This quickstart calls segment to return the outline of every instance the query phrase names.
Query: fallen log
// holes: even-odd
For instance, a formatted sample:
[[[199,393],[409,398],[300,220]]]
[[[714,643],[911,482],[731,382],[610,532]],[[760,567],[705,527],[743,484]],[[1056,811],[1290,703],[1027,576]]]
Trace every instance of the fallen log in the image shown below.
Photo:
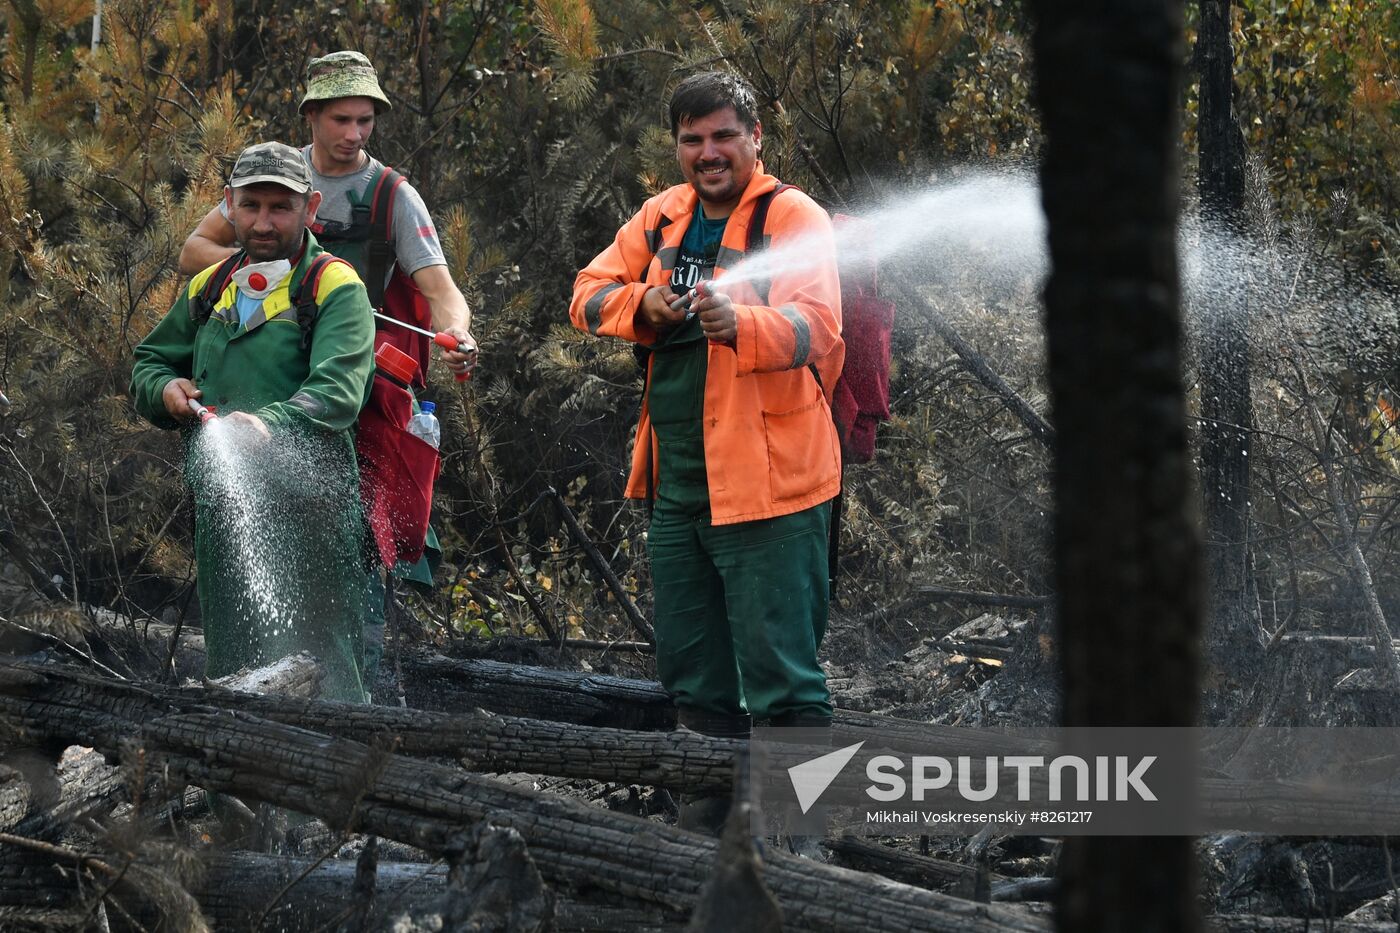
[[[294,698],[312,698],[319,696],[325,675],[325,669],[316,658],[303,651],[255,669],[243,669],[233,674],[214,679],[211,683],[230,691],[255,695]]]
[[[978,874],[975,867],[889,847],[856,836],[844,835],[838,838],[828,839],[826,844],[843,864],[856,869],[874,872],[899,881],[933,890],[947,891],[951,889],[970,888]],[[997,880],[1003,880],[998,876],[992,876]]]
[[[640,731],[675,730],[675,708],[658,682],[481,660],[453,660],[430,652],[411,652],[403,657],[407,698],[411,708],[457,713],[474,708],[525,718]],[[834,742],[845,743],[876,739],[890,748],[941,749],[940,753],[976,756],[1005,752],[1006,742],[987,731],[937,725],[837,708],[834,723]],[[1032,748],[1032,743],[1021,742],[1016,746],[1023,751]]]
[[[1395,922],[1354,922],[1342,920],[1302,919],[1283,917],[1248,915],[1218,915],[1205,918],[1204,928],[1207,933],[1318,933],[1322,930],[1332,933],[1395,933],[1396,927]]]
[[[0,830],[47,841],[57,838],[70,823],[87,816],[108,813],[116,806],[131,799],[125,776],[104,755],[87,747],[67,747],[54,766],[51,760],[38,760],[33,752],[26,755],[32,766],[23,771],[9,769],[0,774]],[[225,690],[300,697],[316,696],[325,670],[311,655],[297,654],[262,668],[241,671],[213,682]],[[160,788],[154,776],[144,782],[143,795],[154,793]],[[140,695],[140,688],[118,689],[118,694]],[[36,780],[45,787],[37,794],[33,785]],[[55,667],[56,676],[70,668]],[[96,683],[111,683],[104,678],[95,678]],[[272,705],[279,700],[265,700]]]
[[[639,730],[668,730],[675,727],[675,711],[670,698],[657,682],[510,664],[487,660],[452,660],[428,651],[406,651],[401,660],[406,700],[411,708],[455,713],[476,707],[503,714],[579,724]]]
[[[99,677],[75,668],[49,665],[0,667],[0,672],[9,671],[40,675],[27,690],[28,699],[99,714],[133,718],[155,718],[172,712],[204,710],[212,704],[267,719],[368,744],[392,736],[398,753],[431,758],[456,757],[475,770],[501,773],[518,772],[667,787],[690,792],[730,788],[736,753],[743,743],[687,732],[634,732],[487,714],[480,711],[453,714],[234,692],[224,689],[140,685]]]
[[[388,837],[439,855],[450,850],[464,827],[485,821],[519,832],[544,877],[554,886],[578,885],[653,904],[691,910],[715,859],[716,840],[661,824],[506,785],[449,768],[393,755],[387,748],[347,741],[230,712],[173,713],[150,720],[44,700],[44,671],[9,665],[0,667],[0,723],[52,741],[85,744],[111,753],[130,740],[140,742],[176,778],[211,789],[315,815],[334,825]],[[1010,907],[974,903],[773,852],[763,867],[763,877],[791,928],[808,930],[983,931],[1049,929],[1044,920]]]
[[[204,855],[200,882],[192,885],[189,892],[196,898],[204,916],[217,931],[250,931],[260,917],[262,930],[309,930],[330,928],[345,916],[356,879],[356,862],[286,858],[247,852]],[[9,846],[0,851],[0,905],[17,913],[47,911],[58,913],[86,909],[91,890],[80,886],[70,869],[62,872],[53,860]],[[445,889],[447,866],[380,862],[376,871],[376,900],[365,918],[367,930],[387,929],[396,918],[429,915],[436,907]],[[555,915],[555,929],[561,933],[640,933],[674,928],[679,919],[657,908],[615,906],[565,898],[560,900]],[[160,919],[149,906],[123,902],[137,920],[149,927]],[[136,929],[117,920],[113,929]]]
[[[103,608],[92,612],[90,629],[85,636],[89,646],[100,658],[119,659],[150,680],[165,679],[167,661],[173,662],[175,681],[202,679],[205,667],[205,646],[202,631],[190,625],[175,626],[153,621],[138,621]]]
[[[475,714],[450,716],[400,709],[153,685],[135,685],[56,665],[0,664],[0,693],[18,708],[65,710],[95,719],[142,720],[224,704],[232,711],[372,745],[392,743],[396,750],[426,757],[460,756],[478,770],[533,773],[697,790],[727,788],[739,744],[686,731],[650,734]],[[1306,785],[1265,781],[1204,778],[1200,813],[1219,824],[1259,825],[1259,821],[1284,822],[1301,807],[1338,833],[1361,833],[1374,828],[1380,818],[1400,819],[1400,794],[1378,791],[1331,797]],[[1006,752],[1005,739],[993,734],[847,712],[837,719],[837,741],[873,740],[886,747],[939,748],[940,754],[976,756]],[[839,778],[828,793],[828,802],[861,801],[859,775]],[[24,740],[39,745],[50,740],[41,716],[27,715],[13,722],[31,730]],[[1015,781],[1001,781],[1002,794],[1012,794]]]

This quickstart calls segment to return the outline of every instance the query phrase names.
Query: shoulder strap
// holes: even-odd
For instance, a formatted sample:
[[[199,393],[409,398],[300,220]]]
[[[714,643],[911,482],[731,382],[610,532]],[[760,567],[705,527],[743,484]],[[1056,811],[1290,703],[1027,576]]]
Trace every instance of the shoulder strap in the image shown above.
[[[379,308],[383,300],[384,285],[388,270],[395,258],[393,243],[393,201],[398,187],[406,181],[403,175],[386,164],[380,172],[369,201],[369,226],[364,280],[372,308]]]
[[[795,187],[780,181],[774,188],[758,197],[749,221],[746,237],[745,256],[761,251],[765,247],[764,234],[769,209],[774,198],[783,191]],[[771,278],[758,278],[751,282],[761,301],[766,304],[771,283]]]
[[[244,250],[239,250],[221,262],[206,280],[203,286],[189,305],[190,318],[197,326],[201,326],[207,321],[234,272],[246,257]]]
[[[326,252],[314,257],[290,299],[291,303],[295,310],[300,331],[300,344],[302,351],[310,348],[312,335],[319,309],[316,298],[321,277],[327,267],[333,263],[340,262],[351,265],[344,260]]]
[[[796,186],[779,182],[774,188],[763,194],[756,200],[754,210],[750,217],[746,240],[746,254],[755,252],[764,248],[763,240],[767,217],[771,203],[776,196],[783,191]]]

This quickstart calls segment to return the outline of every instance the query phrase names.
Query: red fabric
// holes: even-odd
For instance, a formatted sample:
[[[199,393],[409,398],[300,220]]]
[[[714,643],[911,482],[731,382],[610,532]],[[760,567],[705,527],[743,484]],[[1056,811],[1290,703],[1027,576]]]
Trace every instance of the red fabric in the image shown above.
[[[410,276],[396,267],[383,295],[383,307],[377,310],[390,317],[431,331],[431,311],[427,301]],[[418,364],[418,374],[413,384],[421,389],[424,385],[430,359],[431,339],[417,333],[376,318],[376,350],[380,343],[389,343],[415,359]]]
[[[842,294],[843,336],[846,342],[846,358],[841,378],[833,395],[833,414],[842,443],[843,455],[848,462],[868,462],[874,459],[877,422],[889,420],[889,388],[891,341],[895,309],[893,303],[873,295],[859,294]]]
[[[868,462],[874,459],[877,422],[889,420],[891,340],[895,309],[894,303],[878,296],[877,268],[873,262],[862,266],[843,259],[841,277],[842,305],[842,336],[846,343],[846,357],[840,379],[833,394],[832,411],[842,445],[843,457],[848,462]],[[838,214],[834,219],[838,229],[861,221]]]
[[[427,532],[433,486],[440,468],[438,450],[405,430],[411,414],[411,396],[407,390],[376,373],[369,400],[359,416],[356,445],[360,468],[361,492],[367,518],[382,564],[390,568],[399,560],[415,562],[422,556]]]

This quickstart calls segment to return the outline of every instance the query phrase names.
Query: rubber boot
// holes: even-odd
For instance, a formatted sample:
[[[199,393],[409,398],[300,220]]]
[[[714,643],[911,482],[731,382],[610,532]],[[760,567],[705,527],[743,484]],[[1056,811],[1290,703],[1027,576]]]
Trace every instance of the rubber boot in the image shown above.
[[[825,737],[813,743],[825,748],[831,745],[831,718],[809,714],[787,713],[772,717],[771,725],[776,728],[798,728],[806,730],[822,730]],[[786,834],[779,840],[783,847],[796,856],[824,863],[830,859],[826,851],[820,844],[827,834],[825,830],[819,834]],[[806,814],[806,818],[826,828],[828,821],[828,807],[817,802]]]
[[[722,831],[732,805],[732,795],[726,791],[706,794],[685,794],[679,801],[677,827],[718,837]],[[752,729],[752,718],[747,714],[718,714],[680,706],[677,716],[677,727],[718,738],[749,740]]]

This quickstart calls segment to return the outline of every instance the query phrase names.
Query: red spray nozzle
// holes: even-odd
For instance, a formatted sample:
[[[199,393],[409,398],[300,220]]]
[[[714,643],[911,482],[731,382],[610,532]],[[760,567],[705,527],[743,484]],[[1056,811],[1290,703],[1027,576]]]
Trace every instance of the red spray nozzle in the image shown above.
[[[207,424],[217,418],[216,408],[209,406],[205,406],[193,399],[189,399],[188,403],[191,410],[199,419],[201,424]]]

